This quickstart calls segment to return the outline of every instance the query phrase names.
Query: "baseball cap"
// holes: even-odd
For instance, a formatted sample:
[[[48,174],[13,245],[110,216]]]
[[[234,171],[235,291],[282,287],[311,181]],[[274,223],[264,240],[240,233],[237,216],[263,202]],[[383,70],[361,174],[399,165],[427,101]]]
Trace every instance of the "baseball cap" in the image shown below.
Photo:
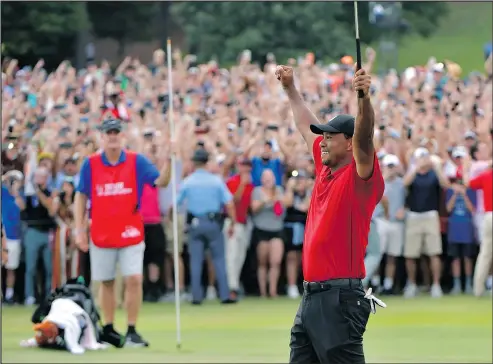
[[[49,152],[42,152],[38,154],[37,158],[38,164],[41,160],[46,159],[54,160],[54,154]]]
[[[467,131],[464,135],[464,139],[472,139],[476,140],[476,136],[477,137],[475,132],[471,131]]]
[[[121,131],[123,127],[121,121],[122,120],[110,118],[112,119],[108,119],[104,120],[100,127],[100,130],[105,133],[107,133],[110,131]]]
[[[311,124],[310,127],[311,131],[315,134],[321,135],[326,132],[327,133],[342,133],[352,137],[354,133],[354,125],[355,121],[354,117],[346,114],[342,114],[336,116],[330,120],[325,124]]]
[[[413,154],[415,158],[420,158],[431,155],[430,154],[429,152],[426,148],[420,147],[416,149]]]
[[[435,72],[442,73],[444,70],[444,64],[442,63],[437,63],[432,66],[432,71]]]
[[[197,149],[194,153],[192,157],[192,161],[197,162],[203,163],[207,163],[209,159],[209,154],[206,150],[202,149]]]
[[[452,150],[452,157],[455,158],[462,158],[466,157],[468,153],[466,149],[462,146],[458,146]]]
[[[384,156],[382,160],[382,164],[386,167],[391,166],[391,165],[396,166],[400,164],[399,158],[395,155],[391,154],[388,154]]]

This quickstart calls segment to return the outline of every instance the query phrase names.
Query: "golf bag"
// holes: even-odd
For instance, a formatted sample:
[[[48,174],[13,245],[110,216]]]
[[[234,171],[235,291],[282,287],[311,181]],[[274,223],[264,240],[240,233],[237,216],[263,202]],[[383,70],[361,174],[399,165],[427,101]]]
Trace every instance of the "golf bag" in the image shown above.
[[[48,314],[51,308],[53,301],[60,298],[70,299],[84,309],[89,316],[94,326],[96,338],[98,342],[101,342],[101,331],[102,327],[100,323],[101,321],[100,315],[94,302],[90,289],[85,284],[83,277],[79,277],[76,279],[69,279],[66,284],[54,290],[37,308],[33,314],[31,320],[33,324],[40,323]]]

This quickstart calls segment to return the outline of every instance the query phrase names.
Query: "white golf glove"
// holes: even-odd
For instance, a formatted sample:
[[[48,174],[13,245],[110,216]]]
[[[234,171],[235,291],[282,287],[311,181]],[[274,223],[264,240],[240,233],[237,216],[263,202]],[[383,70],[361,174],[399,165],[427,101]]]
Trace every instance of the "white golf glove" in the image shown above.
[[[383,308],[386,308],[387,306],[384,302],[379,299],[372,294],[372,288],[369,288],[366,293],[364,298],[368,299],[370,303],[371,311],[374,315],[376,312],[376,305],[377,305]]]

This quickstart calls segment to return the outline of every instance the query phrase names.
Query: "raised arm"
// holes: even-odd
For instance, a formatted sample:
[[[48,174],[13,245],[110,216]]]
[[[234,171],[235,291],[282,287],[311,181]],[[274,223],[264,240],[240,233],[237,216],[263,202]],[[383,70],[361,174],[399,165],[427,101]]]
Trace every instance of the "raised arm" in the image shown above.
[[[299,92],[294,85],[294,72],[292,67],[284,66],[278,66],[276,70],[276,76],[281,83],[288,96],[291,108],[293,113],[296,126],[307,144],[310,151],[313,151],[313,143],[317,136],[310,131],[310,124],[319,124],[317,117],[315,115],[304,102]]]
[[[373,143],[375,114],[371,102],[369,92],[371,82],[371,78],[364,69],[360,69],[355,74],[353,81],[353,86],[356,91],[363,90],[364,98],[358,98],[358,113],[355,122],[355,126],[353,138],[353,155],[355,160],[358,175],[364,180],[369,179],[372,175],[374,167],[374,153],[375,149]]]

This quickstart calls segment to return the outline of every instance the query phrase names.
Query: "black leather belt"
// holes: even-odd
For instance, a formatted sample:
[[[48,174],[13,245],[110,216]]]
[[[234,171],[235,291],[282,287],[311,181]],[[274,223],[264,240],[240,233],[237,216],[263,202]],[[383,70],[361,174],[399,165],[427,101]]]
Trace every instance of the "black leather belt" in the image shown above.
[[[207,213],[203,215],[197,216],[192,215],[194,214],[188,213],[187,214],[187,224],[191,224],[193,219],[208,219],[212,221],[216,221],[220,222],[222,220],[223,214],[221,213],[216,213],[210,212],[212,213]]]
[[[332,288],[358,288],[362,287],[362,279],[350,279],[335,279],[317,282],[313,282],[303,281],[303,285],[304,289],[307,293],[313,293],[325,291],[329,290]]]

